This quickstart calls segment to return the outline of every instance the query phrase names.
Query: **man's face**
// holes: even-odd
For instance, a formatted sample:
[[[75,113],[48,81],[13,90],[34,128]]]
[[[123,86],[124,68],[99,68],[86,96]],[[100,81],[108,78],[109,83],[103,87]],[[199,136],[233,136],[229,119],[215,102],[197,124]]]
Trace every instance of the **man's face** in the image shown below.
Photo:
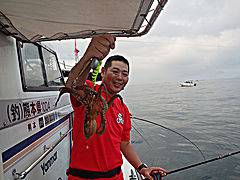
[[[128,81],[129,77],[128,69],[128,65],[123,62],[119,61],[112,61],[112,65],[106,70],[105,68],[102,68],[102,72],[101,73],[102,77],[102,81],[106,86],[106,87],[110,94],[114,95],[115,94],[119,93],[124,88]]]

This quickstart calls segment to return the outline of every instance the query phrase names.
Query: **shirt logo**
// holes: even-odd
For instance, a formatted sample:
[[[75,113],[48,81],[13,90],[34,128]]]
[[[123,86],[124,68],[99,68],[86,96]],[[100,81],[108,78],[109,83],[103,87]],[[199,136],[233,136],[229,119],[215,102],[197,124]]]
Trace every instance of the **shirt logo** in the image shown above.
[[[120,113],[119,113],[116,121],[117,121],[118,124],[121,124],[119,123],[124,124],[124,122],[123,115]]]

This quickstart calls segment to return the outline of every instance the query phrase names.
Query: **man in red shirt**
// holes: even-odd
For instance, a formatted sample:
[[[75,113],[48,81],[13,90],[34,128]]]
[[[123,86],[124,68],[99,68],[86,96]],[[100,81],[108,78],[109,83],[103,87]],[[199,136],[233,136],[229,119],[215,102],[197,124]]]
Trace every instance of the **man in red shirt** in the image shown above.
[[[166,171],[159,167],[148,167],[142,163],[130,142],[131,119],[129,111],[127,107],[119,97],[112,99],[116,94],[123,90],[129,79],[129,62],[122,56],[117,55],[108,58],[104,66],[101,71],[102,81],[103,86],[99,85],[94,86],[92,82],[86,80],[91,67],[89,62],[94,58],[103,59],[108,55],[109,51],[115,47],[115,38],[111,35],[107,34],[105,35],[93,37],[85,53],[79,62],[71,70],[66,86],[71,89],[75,85],[81,86],[85,83],[91,88],[97,91],[101,88],[101,95],[107,102],[111,101],[108,109],[105,115],[106,119],[105,130],[103,134],[93,133],[90,137],[86,137],[86,133],[84,129],[84,118],[86,118],[86,108],[81,103],[77,102],[75,98],[71,95],[71,100],[74,111],[73,134],[73,142],[71,162],[68,172],[68,180],[75,180],[90,179],[123,180],[123,175],[121,171],[121,166],[123,162],[122,153],[126,158],[141,174],[147,178],[151,179],[153,178],[149,175],[154,172],[166,173]],[[99,114],[96,119],[96,130],[101,126],[101,117]]]

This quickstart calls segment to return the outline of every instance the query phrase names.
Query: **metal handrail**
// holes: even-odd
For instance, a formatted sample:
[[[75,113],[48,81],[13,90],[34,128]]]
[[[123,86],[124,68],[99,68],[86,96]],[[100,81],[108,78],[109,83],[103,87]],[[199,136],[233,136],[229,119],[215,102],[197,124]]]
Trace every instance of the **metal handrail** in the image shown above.
[[[169,1],[167,0],[157,0],[158,2],[158,4],[154,10],[154,11],[150,19],[148,20],[146,19],[146,15],[142,14],[143,17],[147,23],[147,24],[144,29],[140,32],[136,32],[136,33],[130,35],[130,37],[137,37],[142,36],[148,33],[152,27],[154,23],[163,9],[163,8],[166,4]],[[125,36],[128,37],[129,37],[129,35],[127,35]],[[120,35],[124,37],[125,35],[124,35]]]
[[[27,168],[23,171],[19,173],[15,171],[17,170],[15,168],[12,173],[14,178],[14,180],[20,179],[24,179],[33,169],[36,166],[51,152],[52,152],[59,143],[72,131],[72,128],[70,129],[63,135],[61,137],[57,142],[46,151],[34,162]]]

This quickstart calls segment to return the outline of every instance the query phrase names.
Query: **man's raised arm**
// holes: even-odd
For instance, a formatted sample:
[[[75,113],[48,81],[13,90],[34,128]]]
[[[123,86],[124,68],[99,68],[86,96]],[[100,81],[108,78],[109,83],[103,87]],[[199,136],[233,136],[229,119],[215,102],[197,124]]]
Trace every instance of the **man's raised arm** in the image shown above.
[[[70,71],[68,79],[66,83],[66,87],[71,88],[74,82],[74,80],[76,84],[80,86],[84,84],[88,76],[89,72],[91,68],[91,62],[93,58],[102,59],[103,59],[107,56],[110,51],[110,49],[114,49],[115,47],[115,42],[116,38],[113,36],[109,34],[104,34],[106,35],[94,36],[92,39],[86,51],[83,56],[80,60]]]

